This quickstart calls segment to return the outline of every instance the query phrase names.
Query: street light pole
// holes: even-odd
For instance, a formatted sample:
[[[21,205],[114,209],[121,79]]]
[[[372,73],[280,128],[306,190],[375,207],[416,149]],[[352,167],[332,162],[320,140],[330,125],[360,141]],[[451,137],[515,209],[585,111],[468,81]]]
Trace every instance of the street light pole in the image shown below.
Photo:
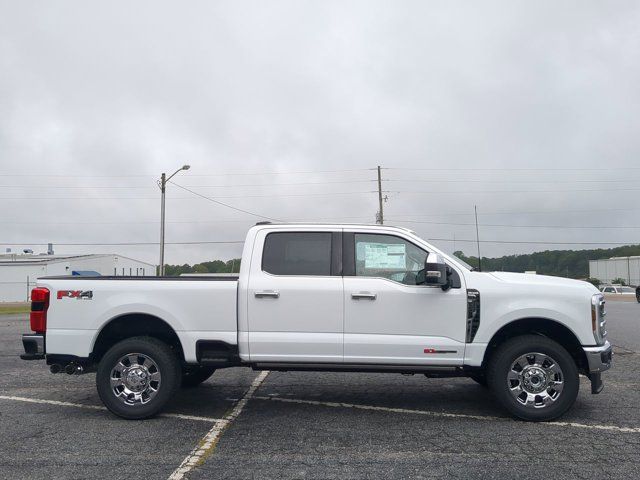
[[[190,165],[184,165],[167,178],[166,174],[162,172],[161,178],[158,183],[161,190],[161,217],[160,240],[160,254],[159,275],[163,276],[165,272],[164,261],[165,233],[165,199],[166,185],[172,177],[181,171],[190,169]]]

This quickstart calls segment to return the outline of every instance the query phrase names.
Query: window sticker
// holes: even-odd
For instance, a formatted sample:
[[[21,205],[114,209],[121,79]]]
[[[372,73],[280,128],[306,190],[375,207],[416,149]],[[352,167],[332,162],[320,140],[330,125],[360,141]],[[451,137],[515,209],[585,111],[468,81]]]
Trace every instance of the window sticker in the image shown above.
[[[405,269],[406,263],[406,244],[364,243],[364,252],[365,268],[378,269]]]

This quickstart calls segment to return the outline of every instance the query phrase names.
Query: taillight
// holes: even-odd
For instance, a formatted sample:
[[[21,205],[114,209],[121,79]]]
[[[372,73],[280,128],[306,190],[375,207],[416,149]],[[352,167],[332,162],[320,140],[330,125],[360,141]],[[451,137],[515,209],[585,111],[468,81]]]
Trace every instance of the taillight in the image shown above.
[[[50,293],[48,289],[43,287],[37,287],[32,290],[31,295],[31,305],[30,322],[31,330],[36,333],[43,334],[46,332],[47,315],[47,310],[49,306]]]

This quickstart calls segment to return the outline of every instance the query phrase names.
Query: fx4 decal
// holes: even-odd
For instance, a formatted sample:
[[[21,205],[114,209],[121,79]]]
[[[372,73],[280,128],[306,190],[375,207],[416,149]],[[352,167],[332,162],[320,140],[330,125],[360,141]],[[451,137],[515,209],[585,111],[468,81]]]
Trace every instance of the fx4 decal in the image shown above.
[[[77,290],[73,291],[69,290],[59,290],[57,293],[57,299],[59,300],[65,298],[74,298],[78,300],[91,300],[93,297],[93,291],[85,291]]]

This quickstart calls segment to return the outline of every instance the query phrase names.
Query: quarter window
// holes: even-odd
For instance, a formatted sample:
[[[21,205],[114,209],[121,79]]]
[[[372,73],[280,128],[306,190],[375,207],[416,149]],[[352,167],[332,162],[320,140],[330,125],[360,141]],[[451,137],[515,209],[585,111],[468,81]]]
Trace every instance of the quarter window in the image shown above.
[[[424,269],[424,264],[428,253],[415,245],[401,238],[390,235],[374,234],[355,234],[355,276],[381,277],[408,285],[415,285],[418,272]]]
[[[327,276],[331,275],[331,250],[332,236],[331,232],[281,232],[276,233],[269,233],[265,239],[262,262],[263,271],[277,275],[300,275]]]

